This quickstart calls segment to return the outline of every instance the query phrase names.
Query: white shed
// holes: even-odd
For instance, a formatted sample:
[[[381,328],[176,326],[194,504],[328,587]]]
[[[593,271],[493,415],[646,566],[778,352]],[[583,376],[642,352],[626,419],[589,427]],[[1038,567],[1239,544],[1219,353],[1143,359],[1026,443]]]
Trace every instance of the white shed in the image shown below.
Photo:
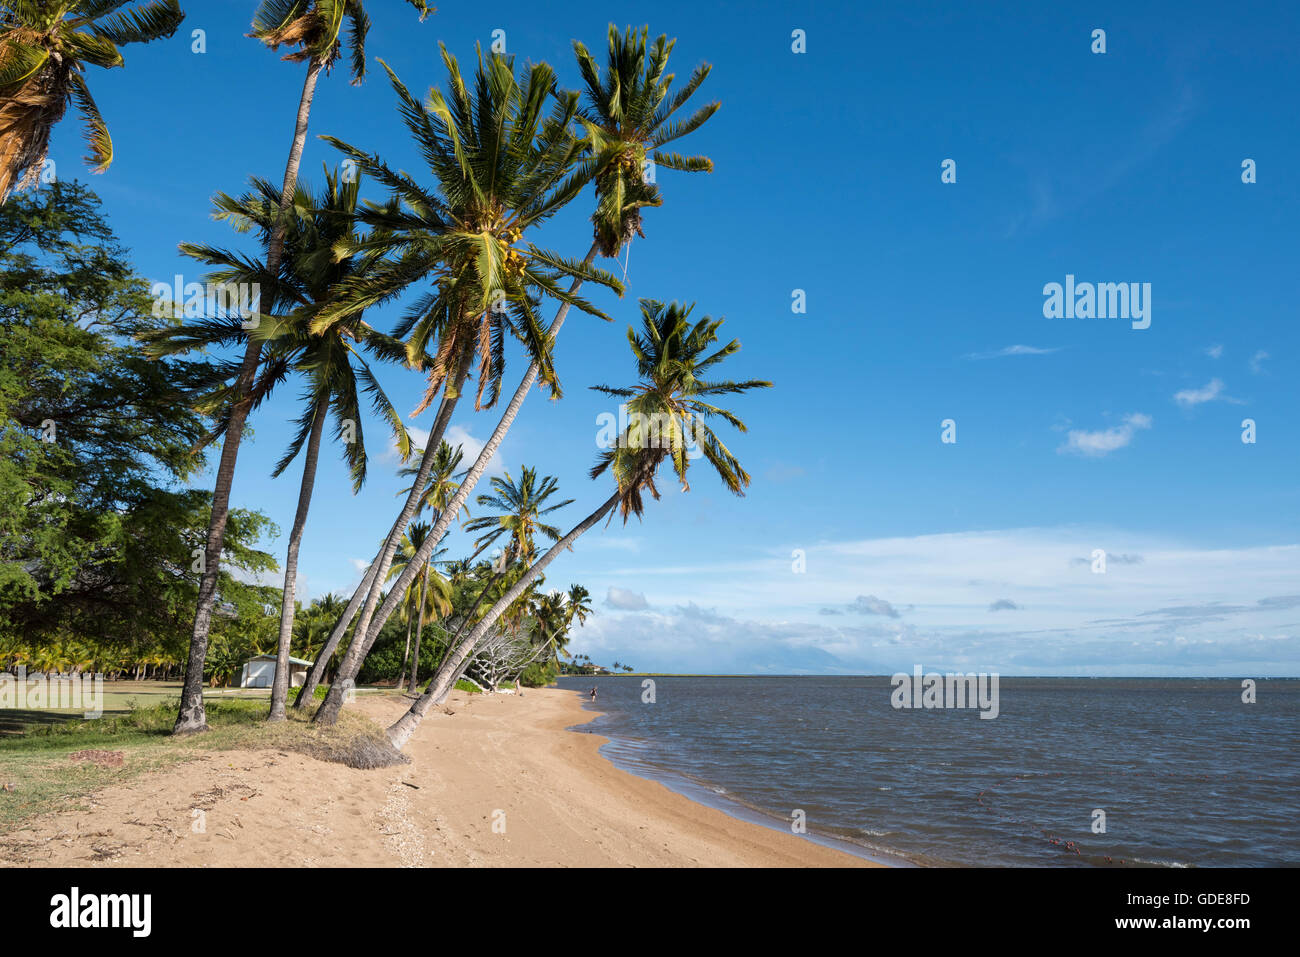
[[[274,681],[277,660],[275,655],[264,654],[249,659],[243,666],[240,681],[240,687],[251,688],[271,688]],[[290,687],[299,687],[304,684],[308,669],[312,668],[313,662],[290,657]]]

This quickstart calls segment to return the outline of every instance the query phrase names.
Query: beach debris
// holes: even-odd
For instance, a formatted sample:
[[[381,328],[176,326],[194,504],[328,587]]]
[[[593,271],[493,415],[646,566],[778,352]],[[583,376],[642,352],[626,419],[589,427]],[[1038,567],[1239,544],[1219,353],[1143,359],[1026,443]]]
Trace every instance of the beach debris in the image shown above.
[[[69,759],[74,762],[86,761],[101,767],[119,767],[123,765],[124,759],[124,752],[91,749],[87,749],[69,754]]]
[[[400,782],[405,785],[414,789],[420,789],[421,786],[405,781]]]
[[[7,782],[0,786],[0,790],[11,793],[16,790],[16,785],[12,783],[7,783]]]

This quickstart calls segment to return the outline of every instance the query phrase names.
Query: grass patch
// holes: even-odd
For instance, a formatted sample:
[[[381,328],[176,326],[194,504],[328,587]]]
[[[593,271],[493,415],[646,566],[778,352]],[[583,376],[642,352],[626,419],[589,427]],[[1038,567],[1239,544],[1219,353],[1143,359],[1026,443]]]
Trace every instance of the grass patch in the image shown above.
[[[462,678],[457,680],[454,689],[472,694],[479,694],[483,692],[478,686]]]
[[[345,710],[332,728],[311,726],[312,707],[305,715],[290,708],[288,721],[266,724],[267,700],[231,699],[205,701],[209,732],[179,737],[170,736],[179,700],[162,701],[94,721],[73,720],[31,728],[25,734],[0,737],[0,834],[28,819],[52,811],[83,807],[85,799],[99,789],[181,763],[211,751],[275,749],[295,752],[360,769],[387,767],[410,760],[391,746],[382,728],[355,712]],[[79,752],[91,752],[86,760],[73,760]]]

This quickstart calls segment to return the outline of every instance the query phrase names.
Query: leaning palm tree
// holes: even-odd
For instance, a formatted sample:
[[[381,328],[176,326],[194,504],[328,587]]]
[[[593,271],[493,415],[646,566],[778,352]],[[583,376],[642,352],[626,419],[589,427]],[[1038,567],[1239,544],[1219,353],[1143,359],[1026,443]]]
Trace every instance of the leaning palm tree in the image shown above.
[[[439,516],[459,486],[453,477],[463,457],[462,446],[453,448],[443,440],[440,444],[427,478],[426,491],[419,501],[416,514],[426,507],[434,512],[435,519]],[[345,632],[346,623],[344,614],[338,618],[345,623],[343,627],[336,627],[332,630],[304,684],[305,692],[298,697],[295,707],[302,708],[305,702],[310,701],[323,675],[327,663],[333,655]],[[398,470],[399,477],[418,477],[419,466],[407,465]],[[378,563],[378,555],[363,577],[357,595],[367,586],[372,572]],[[413,584],[407,584],[405,594],[413,592]],[[348,609],[354,611],[357,605],[349,603]],[[353,601],[359,605],[359,599],[355,594]],[[412,489],[408,488],[402,491],[408,495]],[[405,570],[405,561],[400,563]]]
[[[511,57],[481,54],[469,87],[456,59],[443,47],[442,56],[449,75],[447,95],[433,88],[424,104],[415,99],[396,75],[388,70],[406,124],[434,179],[429,188],[352,145],[327,137],[365,173],[392,190],[392,199],[361,214],[373,231],[370,239],[346,250],[385,255],[316,325],[322,327],[399,295],[415,283],[431,282],[432,288],[417,297],[392,334],[405,340],[408,362],[426,369],[428,382],[417,413],[443,395],[410,494],[392,526],[368,586],[351,645],[332,689],[314,720],[329,723],[336,719],[347,680],[354,678],[379,631],[370,625],[400,536],[415,513],[435,456],[472,365],[478,377],[476,408],[496,402],[508,336],[518,338],[556,395],[560,387],[550,360],[550,341],[539,321],[536,308],[545,297],[608,320],[594,305],[561,288],[562,282],[592,281],[621,293],[622,286],[609,272],[565,258],[524,239],[578,194],[593,173],[592,164],[580,161],[584,148],[571,131],[579,95],[557,91],[553,69],[545,63],[529,65],[516,77]],[[410,580],[389,589],[388,617]],[[444,511],[439,524],[449,524],[465,500]],[[346,628],[351,618],[346,614],[337,628]]]
[[[609,471],[617,483],[613,494],[534,563],[490,609],[444,661],[425,692],[387,732],[394,745],[402,748],[432,704],[448,691],[450,679],[503,612],[539,577],[548,565],[583,534],[618,508],[625,524],[630,515],[642,516],[645,491],[658,498],[655,474],[662,463],[669,460],[683,490],[688,490],[687,473],[691,459],[701,454],[729,491],[742,496],[751,478],[707,423],[719,418],[742,432],[747,428],[735,414],[710,402],[715,397],[771,386],[766,380],[714,381],[706,378],[710,369],[741,348],[737,339],[715,349],[722,320],[703,319],[693,325],[688,320],[692,308],[644,299],[640,302],[643,320],[641,336],[629,328],[628,337],[636,361],[640,383],[631,388],[592,387],[598,391],[627,401],[630,422],[613,447],[602,452],[589,475],[594,479]]]
[[[99,112],[84,76],[87,65],[108,69],[125,64],[118,47],[132,43],[143,43],[172,36],[185,16],[176,0],[151,0],[135,3],[94,0],[0,0],[0,203],[13,191],[35,184],[46,160],[52,128],[62,119],[70,103],[82,114],[90,153],[85,159],[97,174],[107,170],[113,159],[113,144],[106,124]]]
[[[408,661],[411,662],[410,690],[414,694],[418,674],[420,649],[426,612],[438,618],[450,613],[452,606],[452,584],[432,568],[435,561],[425,561],[419,572],[418,590],[413,582],[404,598],[408,619],[407,644],[397,686],[401,687],[404,682]],[[430,530],[429,523],[415,522],[409,526],[390,574],[390,578],[400,574],[415,556]],[[418,614],[418,624],[414,637],[414,650],[411,646],[411,622]]]
[[[317,78],[342,55],[341,29],[348,20],[353,84],[363,80],[365,68],[364,42],[370,23],[360,0],[263,0],[254,16],[251,35],[272,49],[285,45],[292,49],[282,58],[291,62],[307,62],[307,70],[298,104],[294,133],[279,194],[278,215],[267,239],[266,272],[270,277],[279,278],[289,209],[292,204]],[[235,394],[225,418],[222,450],[216,476],[197,604],[178,716],[173,733],[190,733],[207,729],[202,696],[203,666],[217,593],[219,569],[229,511],[229,499],[244,425],[255,401],[253,386],[262,351],[262,340],[248,335],[236,381]],[[263,298],[259,308],[269,313],[280,290],[273,283],[269,296]],[[424,0],[408,0],[423,17],[429,12]]]
[[[706,64],[697,68],[686,85],[674,94],[670,91],[674,76],[667,73],[667,64],[674,42],[662,35],[647,54],[645,41],[648,27],[635,36],[630,29],[622,36],[610,25],[608,66],[604,77],[580,43],[574,46],[588,88],[586,101],[578,116],[586,135],[585,143],[596,180],[596,211],[593,216],[594,241],[582,264],[591,264],[599,252],[618,253],[612,238],[641,234],[641,208],[662,202],[652,184],[635,185],[629,171],[643,169],[647,151],[663,167],[694,171],[711,171],[713,163],[704,157],[684,158],[658,149],[698,128],[719,108],[716,102],[700,108],[685,121],[674,123],[671,119],[706,78],[711,68]],[[547,371],[536,358],[530,365],[479,456],[463,478],[458,501],[451,508],[453,513],[467,498],[483,474],[539,375],[546,381]],[[562,302],[545,334],[552,345],[568,314],[569,302]],[[376,635],[397,603],[391,600],[382,607],[369,628]],[[436,547],[451,524],[447,515],[434,526],[428,547]],[[578,274],[568,293],[576,295],[583,277]]]

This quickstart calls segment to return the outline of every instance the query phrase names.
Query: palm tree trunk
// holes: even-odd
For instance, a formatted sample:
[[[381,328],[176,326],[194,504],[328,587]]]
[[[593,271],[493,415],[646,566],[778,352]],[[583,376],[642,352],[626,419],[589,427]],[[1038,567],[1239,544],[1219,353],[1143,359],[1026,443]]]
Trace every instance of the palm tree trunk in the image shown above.
[[[423,631],[429,567],[426,562],[421,581],[419,612],[419,622],[415,636],[413,661],[411,667],[409,687],[409,691],[413,694],[417,692],[421,639]]]
[[[463,478],[459,489],[438,520],[414,560],[417,564],[428,559],[471,493],[516,417],[539,372],[540,366],[535,360],[530,365],[490,437],[473,465]],[[408,566],[375,616],[369,630],[377,634],[391,615],[398,602],[397,595],[408,586],[415,573],[414,567]],[[569,304],[563,302],[547,332],[552,343],[562,327],[570,308]],[[598,247],[594,242],[584,260],[584,265],[590,265],[597,255]],[[570,296],[576,293],[582,286],[582,278],[576,278],[569,289]]]
[[[323,429],[328,414],[329,396],[324,394],[316,403],[312,428],[306,449],[299,499],[289,541],[286,562],[276,668],[273,683],[268,722],[285,721],[289,681],[289,665],[295,609],[295,595],[299,551],[313,492]]]
[[[324,724],[335,724],[347,689],[343,686],[354,680],[381,627],[370,628],[375,608],[394,555],[407,525],[414,515],[425,492],[425,486],[440,444],[469,373],[473,353],[467,350],[459,360],[453,383],[449,382],[424,450],[419,471],[416,476],[405,504],[386,541],[352,640],[326,697],[312,720]],[[421,549],[424,558],[417,559],[415,567],[408,566],[398,583],[389,593],[389,599],[395,605],[421,566],[428,561],[432,551]]]
[[[400,669],[396,686],[399,689],[405,685],[406,681],[407,666],[409,661],[410,653],[413,619],[408,615],[408,627],[406,635],[406,644],[403,661]]]
[[[401,749],[409,739],[430,707],[454,685],[454,675],[465,666],[475,647],[505,610],[524,593],[527,588],[559,554],[568,549],[574,541],[596,524],[615,507],[623,493],[617,490],[611,497],[561,539],[512,586],[491,608],[439,669],[426,691],[397,722],[390,726],[387,733],[394,746]]]
[[[251,408],[251,388],[260,358],[261,342],[249,335],[237,382],[237,399],[232,407],[223,440],[222,452],[217,474],[205,551],[205,557],[178,716],[172,734],[192,733],[207,730],[203,696],[203,671],[208,645],[212,611],[215,603],[226,524],[228,519],[230,494],[243,427]],[[285,170],[280,201],[280,214],[268,245],[266,267],[269,276],[277,276],[283,251],[285,228],[282,216],[292,202],[317,79],[325,63],[314,57],[310,62],[300,97],[294,135]],[[269,309],[271,303],[258,305]]]

